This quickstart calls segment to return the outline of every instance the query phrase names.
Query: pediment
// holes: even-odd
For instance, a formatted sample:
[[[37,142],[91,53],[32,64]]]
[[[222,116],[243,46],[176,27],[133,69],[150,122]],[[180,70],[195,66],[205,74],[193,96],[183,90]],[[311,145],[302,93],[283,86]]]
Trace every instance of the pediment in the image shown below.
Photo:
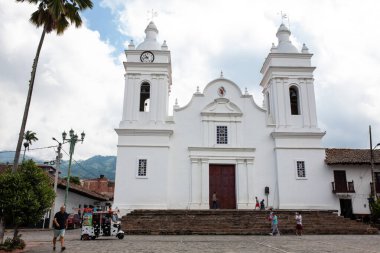
[[[244,115],[243,114],[239,107],[226,98],[218,98],[213,101],[213,102],[209,104],[201,111],[201,115],[204,116],[222,116],[220,117],[227,116],[232,116],[236,117]]]

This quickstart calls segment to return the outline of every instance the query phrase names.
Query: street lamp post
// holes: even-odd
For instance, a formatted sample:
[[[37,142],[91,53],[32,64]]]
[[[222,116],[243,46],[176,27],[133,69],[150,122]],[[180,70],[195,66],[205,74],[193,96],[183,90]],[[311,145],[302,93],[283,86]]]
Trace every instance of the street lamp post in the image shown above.
[[[60,160],[62,157],[61,149],[62,147],[62,143],[58,142],[54,137],[52,139],[56,141],[58,143],[57,154],[55,164],[56,165],[55,170],[54,190],[55,194],[57,194],[57,190],[58,178],[60,166]],[[52,228],[53,224],[53,219],[55,203],[55,199],[54,201],[50,212],[49,227],[50,228]]]
[[[65,194],[64,205],[66,206],[68,194],[70,183],[71,170],[72,158],[74,151],[75,145],[78,141],[79,142],[83,143],[85,135],[85,134],[83,131],[81,134],[81,139],[78,139],[78,135],[74,133],[74,131],[72,128],[69,132],[69,138],[66,138],[68,133],[64,132],[62,134],[63,143],[70,143],[70,147],[69,154],[70,155],[68,171],[66,186],[66,190]]]
[[[372,143],[372,139],[371,126],[369,126],[370,145],[370,156],[371,170],[372,182],[373,198],[376,203],[377,199],[376,184],[376,179],[374,169],[374,149],[376,149],[376,147],[380,146],[380,143],[376,144],[373,148]]]

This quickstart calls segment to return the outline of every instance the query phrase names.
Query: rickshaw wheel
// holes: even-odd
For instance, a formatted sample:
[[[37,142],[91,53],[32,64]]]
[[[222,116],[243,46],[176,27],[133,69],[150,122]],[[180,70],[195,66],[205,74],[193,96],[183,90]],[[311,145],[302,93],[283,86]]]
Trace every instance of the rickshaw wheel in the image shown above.
[[[88,234],[83,234],[82,236],[82,240],[89,240],[90,238]]]
[[[124,234],[119,234],[117,235],[118,239],[123,239],[124,238]]]

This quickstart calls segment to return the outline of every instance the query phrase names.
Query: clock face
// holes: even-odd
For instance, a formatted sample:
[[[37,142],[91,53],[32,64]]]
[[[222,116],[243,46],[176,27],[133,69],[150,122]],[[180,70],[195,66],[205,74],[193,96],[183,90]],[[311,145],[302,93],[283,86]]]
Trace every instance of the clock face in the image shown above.
[[[141,62],[147,62],[149,63],[154,61],[154,57],[153,53],[149,51],[146,51],[142,53],[140,57]]]

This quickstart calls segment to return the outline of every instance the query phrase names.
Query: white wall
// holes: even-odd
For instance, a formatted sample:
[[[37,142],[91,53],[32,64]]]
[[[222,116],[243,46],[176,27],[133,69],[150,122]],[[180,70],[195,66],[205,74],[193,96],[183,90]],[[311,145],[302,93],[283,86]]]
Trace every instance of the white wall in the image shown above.
[[[216,79],[208,84],[202,94],[194,95],[191,101],[185,106],[174,111],[173,118],[175,125],[172,141],[171,156],[171,168],[169,173],[169,184],[170,208],[187,208],[191,199],[195,193],[203,195],[203,199],[199,208],[209,208],[208,201],[209,188],[208,175],[208,164],[217,163],[234,164],[236,169],[236,188],[237,205],[238,209],[249,208],[254,208],[254,197],[266,200],[263,187],[268,186],[273,189],[275,184],[274,175],[275,166],[273,152],[273,141],[270,136],[272,129],[267,127],[265,111],[258,107],[254,102],[251,96],[243,96],[237,85],[226,79]],[[225,98],[238,107],[228,112],[222,111],[223,107],[219,108],[215,104],[214,116],[202,116],[201,112],[217,99],[221,99],[216,90],[222,86],[226,89]],[[227,125],[229,130],[229,144],[216,144],[215,135],[215,129],[217,125]],[[205,147],[203,153],[190,154],[189,147]],[[274,192],[269,195],[269,204],[273,205],[275,198]],[[229,148],[220,155],[216,148]],[[234,114],[239,111],[243,114],[240,117]],[[202,167],[206,168],[207,172],[201,172]],[[199,160],[192,163],[190,158]],[[197,208],[194,204],[191,208]],[[192,183],[195,179],[198,182]]]
[[[234,164],[236,169],[236,185],[237,209],[254,208],[254,198],[265,199],[264,188],[268,185],[270,192],[267,205],[277,208],[296,209],[339,209],[339,203],[331,190],[332,173],[324,164],[325,151],[320,144],[323,133],[314,128],[310,133],[304,131],[299,137],[294,129],[296,135],[289,138],[274,136],[275,126],[267,125],[266,111],[257,106],[250,95],[243,95],[235,84],[225,79],[217,79],[208,84],[202,94],[195,94],[190,102],[183,107],[174,110],[172,121],[163,126],[135,125],[139,129],[146,129],[145,133],[122,135],[122,129],[118,130],[119,138],[115,196],[115,207],[122,209],[184,209],[191,208],[198,209],[209,208],[209,188],[208,170],[209,164],[216,163]],[[215,137],[215,129],[217,125],[227,125],[229,129],[229,144],[224,145],[216,144]],[[305,160],[307,175],[307,180],[297,180],[295,176],[296,170],[295,159]],[[138,158],[146,158],[148,162],[148,177],[143,179],[136,177]],[[148,128],[157,129],[172,129],[173,134],[169,136],[158,136],[149,132]],[[228,106],[216,102],[220,98],[217,91],[222,85],[225,89]],[[229,111],[222,111],[229,106]]]
[[[94,205],[94,202],[99,202],[98,201],[82,195],[72,192],[69,191],[67,201],[66,208],[66,212],[69,213],[76,213],[78,212],[72,209],[74,208],[78,208],[80,203],[81,205],[82,209],[84,205]],[[60,207],[64,205],[65,191],[64,189],[58,188],[57,189],[57,196],[55,200],[54,214],[59,211]],[[101,203],[106,203],[101,201],[100,202]]]
[[[168,163],[168,147],[144,147],[140,146],[138,147],[119,147],[118,150],[117,169],[115,183],[114,208],[133,210],[134,209],[167,209],[167,172],[169,164]],[[138,161],[140,159],[147,159],[147,177],[137,177]]]
[[[346,171],[346,178],[348,182],[354,181],[354,185],[355,193],[351,194],[351,193],[343,197],[351,198],[352,202],[353,212],[355,214],[369,214],[370,212],[368,201],[371,192],[370,189],[370,181],[372,183],[371,170],[369,165],[332,165],[328,167],[332,174],[334,170],[342,170]],[[335,198],[339,206],[339,197],[335,195]]]
[[[335,196],[332,192],[331,183],[333,180],[333,176],[332,171],[327,168],[324,163],[325,151],[324,149],[302,149],[280,148],[276,150],[278,165],[278,175],[280,202],[279,208],[284,209],[320,209],[339,210],[339,203],[336,201]],[[306,178],[303,179],[297,178],[297,170],[296,161],[305,161]]]

